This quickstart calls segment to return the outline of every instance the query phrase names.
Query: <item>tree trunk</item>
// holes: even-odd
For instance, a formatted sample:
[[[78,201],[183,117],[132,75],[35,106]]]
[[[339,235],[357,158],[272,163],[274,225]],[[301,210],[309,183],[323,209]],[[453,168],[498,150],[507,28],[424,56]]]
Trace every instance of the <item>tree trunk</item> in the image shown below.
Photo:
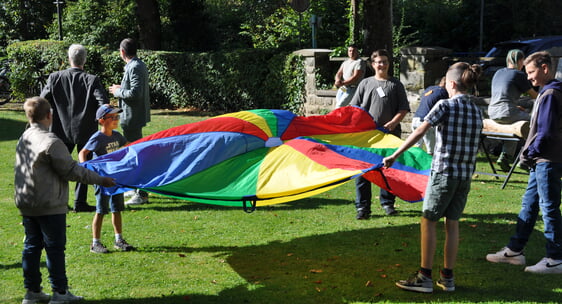
[[[359,0],[351,0],[351,19],[350,23],[351,29],[351,39],[352,43],[357,44],[359,40],[360,31],[359,12]]]
[[[392,54],[393,49],[392,40],[392,0],[364,0],[364,18],[365,22],[364,33],[364,54],[370,56],[372,52],[378,49],[386,49]]]
[[[136,0],[137,8],[136,13],[138,18],[139,38],[139,44],[141,48],[153,50],[159,50],[161,47],[161,26],[158,2],[157,0]]]

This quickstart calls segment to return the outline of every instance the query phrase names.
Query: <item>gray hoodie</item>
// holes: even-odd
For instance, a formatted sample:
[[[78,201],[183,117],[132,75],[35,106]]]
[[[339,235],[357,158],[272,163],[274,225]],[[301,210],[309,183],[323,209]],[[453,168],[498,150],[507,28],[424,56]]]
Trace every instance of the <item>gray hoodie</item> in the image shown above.
[[[32,123],[28,129],[24,132],[18,142],[16,150],[15,175],[15,203],[23,216],[39,216],[59,214],[65,214],[68,210],[68,181],[77,181],[87,184],[100,184],[104,180],[101,176],[94,172],[80,166],[71,156],[63,142],[53,133],[49,132],[47,127],[38,123]]]

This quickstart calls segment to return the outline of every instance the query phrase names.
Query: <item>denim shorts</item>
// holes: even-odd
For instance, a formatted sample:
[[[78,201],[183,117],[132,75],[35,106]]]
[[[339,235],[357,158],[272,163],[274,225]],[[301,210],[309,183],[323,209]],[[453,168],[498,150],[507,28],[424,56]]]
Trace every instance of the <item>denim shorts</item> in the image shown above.
[[[423,217],[432,221],[438,221],[440,218],[445,217],[451,220],[459,220],[464,210],[466,204],[469,191],[470,191],[471,179],[462,179],[454,178],[432,171],[429,179],[423,204]]]
[[[95,189],[96,203],[96,213],[105,214],[124,211],[124,197],[123,193],[111,196],[104,195],[102,191],[102,187],[98,186],[99,185],[94,185]]]

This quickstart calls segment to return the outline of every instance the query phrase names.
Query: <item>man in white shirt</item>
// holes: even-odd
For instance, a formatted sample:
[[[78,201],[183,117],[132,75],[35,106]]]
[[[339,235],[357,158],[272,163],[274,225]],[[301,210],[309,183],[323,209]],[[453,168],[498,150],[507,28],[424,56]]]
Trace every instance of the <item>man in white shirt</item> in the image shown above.
[[[350,102],[360,81],[364,78],[366,68],[366,64],[359,56],[359,52],[357,46],[351,44],[348,48],[348,57],[341,65],[335,76],[335,85],[338,89],[336,97],[336,108],[347,106]]]

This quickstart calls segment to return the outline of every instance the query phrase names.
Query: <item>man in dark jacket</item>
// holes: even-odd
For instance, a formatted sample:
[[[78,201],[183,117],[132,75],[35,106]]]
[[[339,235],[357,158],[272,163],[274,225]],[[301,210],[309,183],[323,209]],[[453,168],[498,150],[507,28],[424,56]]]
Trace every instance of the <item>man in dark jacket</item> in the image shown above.
[[[53,123],[51,129],[63,142],[70,153],[77,147],[77,151],[81,150],[93,133],[97,131],[98,126],[95,117],[98,107],[109,102],[107,95],[98,77],[84,72],[84,66],[86,61],[87,51],[82,45],[74,44],[69,47],[68,54],[71,67],[65,70],[52,73],[49,77],[46,85],[40,95],[49,101],[53,110]],[[74,208],[75,212],[95,211],[95,207],[87,204],[87,185],[76,183]]]

